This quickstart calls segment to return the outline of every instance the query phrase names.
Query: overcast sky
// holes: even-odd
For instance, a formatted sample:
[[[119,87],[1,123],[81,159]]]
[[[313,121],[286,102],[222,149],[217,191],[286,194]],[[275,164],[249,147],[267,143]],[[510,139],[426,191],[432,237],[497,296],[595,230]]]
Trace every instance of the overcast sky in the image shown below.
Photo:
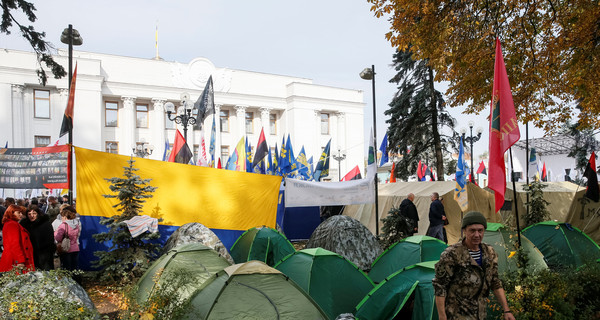
[[[187,63],[198,57],[208,58],[218,68],[229,68],[309,78],[316,84],[363,90],[365,102],[365,137],[372,127],[372,102],[371,81],[361,80],[358,72],[375,64],[378,148],[387,127],[383,113],[396,91],[396,86],[387,82],[395,73],[390,66],[394,50],[385,39],[385,33],[389,31],[389,21],[374,17],[366,0],[290,1],[263,0],[251,1],[234,0],[228,1],[177,1],[143,0],[114,1],[53,0],[49,1],[33,1],[36,7],[38,20],[33,26],[47,34],[46,39],[60,49],[66,46],[60,42],[60,33],[70,24],[81,33],[83,44],[78,50],[136,57],[155,57],[155,29],[158,23],[160,57],[166,60]],[[458,120],[457,132],[471,120],[484,129],[483,138],[474,146],[476,157],[487,149],[487,135],[488,125],[484,115],[462,115],[460,106],[450,111]],[[11,36],[0,35],[0,47],[32,51],[14,28]],[[495,61],[489,61],[491,69]],[[446,87],[439,85],[440,91]]]

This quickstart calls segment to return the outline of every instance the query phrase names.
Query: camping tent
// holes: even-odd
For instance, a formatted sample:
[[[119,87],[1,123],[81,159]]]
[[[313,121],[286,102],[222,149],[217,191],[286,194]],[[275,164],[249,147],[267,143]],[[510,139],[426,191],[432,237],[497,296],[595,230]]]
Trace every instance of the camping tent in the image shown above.
[[[434,266],[437,261],[429,261],[416,264],[395,273],[383,281],[376,287],[357,305],[355,314],[356,318],[363,320],[376,319],[391,319],[395,317],[402,319],[424,320],[437,319],[437,311],[435,307],[434,289],[432,283],[435,273]],[[410,303],[414,300],[414,304]]]
[[[166,243],[162,249],[162,252],[165,253],[178,246],[188,243],[200,243],[216,251],[233,265],[234,262],[227,249],[221,241],[212,230],[201,224],[196,222],[188,223],[183,225],[170,235]]]
[[[374,286],[373,282],[368,278],[366,274],[345,258],[333,252],[320,248],[301,250],[283,259],[275,268],[289,277],[314,299],[328,316],[330,319],[334,319],[340,314],[353,312],[355,307]]]
[[[295,252],[295,248],[284,235],[273,229],[264,226],[249,229],[240,236],[233,245],[230,250],[230,254],[236,263],[241,263],[252,260],[257,260],[262,261],[271,266],[273,266],[287,255]]]
[[[492,246],[498,255],[498,270],[500,274],[517,271],[517,260],[515,243],[517,242],[517,236],[516,231],[511,230],[502,224],[498,223],[488,223],[484,235],[483,242]],[[529,264],[535,270],[547,269],[547,265],[542,254],[528,238],[521,234],[521,244],[525,253],[529,259]]]
[[[155,289],[163,285],[165,281],[174,281],[173,277],[175,277],[179,275],[185,277],[185,285],[179,288],[180,298],[185,299],[205,282],[209,277],[213,276],[219,271],[230,265],[227,260],[212,249],[204,245],[197,243],[189,243],[174,248],[157,259],[140,279],[137,284],[136,299],[141,303],[148,300],[152,295]]]
[[[571,204],[567,218],[563,220],[578,228],[592,238],[596,243],[600,243],[600,202],[595,202],[586,197],[585,196],[586,188],[582,187],[575,195],[574,199]]]
[[[541,182],[546,187],[542,189],[544,198],[550,204],[546,207],[550,214],[550,220],[566,221],[569,211],[577,190],[582,188],[571,182],[561,181],[563,182]],[[526,213],[527,193],[523,189],[524,183],[515,183],[517,194],[517,204],[521,229],[524,227],[524,217]],[[500,210],[503,218],[501,222],[512,227],[516,227],[514,215],[514,204],[511,211]],[[507,183],[505,194],[505,201],[513,201],[514,195],[512,183]]]
[[[600,247],[591,239],[587,235],[577,228],[565,223],[561,223],[553,221],[547,221],[532,225],[524,229],[522,233],[528,238],[537,246],[544,256],[549,267],[553,268],[576,267],[580,267],[588,262],[595,261],[600,258]]]
[[[251,261],[231,266],[218,273],[216,277],[209,279],[203,288],[195,292],[185,309],[184,319],[304,319],[327,319],[326,315],[312,299],[305,292],[286,276],[278,270],[274,269],[259,261]]]
[[[439,260],[441,253],[448,247],[442,240],[427,236],[418,235],[405,238],[391,246],[375,260],[371,269],[368,275],[374,282],[378,283],[382,281],[388,276],[404,268],[417,263],[427,261],[435,261]]]
[[[342,215],[335,215],[322,222],[313,233],[304,248],[315,248],[320,247],[339,254],[359,267],[362,271],[369,270],[374,260],[381,254],[382,250],[375,236],[363,225],[358,221],[350,217]]]
[[[438,192],[443,201],[446,214],[450,223],[446,228],[448,236],[449,244],[457,242],[460,237],[461,213],[460,207],[454,199],[454,190],[456,185],[456,181],[433,181],[429,182],[400,182],[384,184],[379,184],[379,219],[385,218],[392,207],[399,207],[401,201],[405,199],[408,193],[416,194],[414,202],[419,214],[419,230],[418,234],[425,234],[429,225],[429,220],[428,215],[431,202],[430,195],[434,192]],[[484,214],[489,222],[499,222],[498,216],[494,214],[494,195],[471,183],[467,184],[469,206],[468,211],[476,210]],[[359,220],[375,234],[374,204],[351,205],[347,206],[343,214]],[[382,222],[380,220],[379,225],[381,231]]]

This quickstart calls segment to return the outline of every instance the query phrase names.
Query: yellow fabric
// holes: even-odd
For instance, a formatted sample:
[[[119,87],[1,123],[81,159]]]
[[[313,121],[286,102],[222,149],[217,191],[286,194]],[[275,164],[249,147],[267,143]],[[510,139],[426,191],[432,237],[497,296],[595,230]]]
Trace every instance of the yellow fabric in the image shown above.
[[[241,172],[145,159],[135,158],[134,167],[140,169],[134,172],[143,179],[152,179],[149,184],[157,188],[152,197],[145,200],[143,214],[165,219],[160,224],[179,226],[192,222],[198,222],[209,228],[235,230],[245,230],[259,226],[275,227],[278,196],[281,177]],[[102,216],[107,217],[117,214],[116,209],[111,206],[119,202],[112,198],[104,198],[102,194],[112,194],[109,188],[109,182],[104,178],[122,177],[129,157],[85,149],[76,147],[77,195],[77,211],[82,215]]]

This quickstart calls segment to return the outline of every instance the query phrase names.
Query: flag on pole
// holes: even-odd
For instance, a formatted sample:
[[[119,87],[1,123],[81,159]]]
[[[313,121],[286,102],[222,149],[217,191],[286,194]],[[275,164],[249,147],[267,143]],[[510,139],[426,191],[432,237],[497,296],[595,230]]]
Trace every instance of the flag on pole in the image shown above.
[[[315,181],[319,181],[323,177],[327,177],[329,174],[329,159],[330,147],[331,139],[330,139],[320,156],[319,160],[315,168],[313,176]]]
[[[288,172],[285,171],[288,170],[290,165],[286,147],[285,140],[285,136],[283,136],[282,139],[281,147],[279,156],[278,161],[278,174],[281,176],[286,176],[284,175]]]
[[[209,149],[210,157],[210,168],[215,167],[215,158],[216,130],[216,125],[215,115],[213,115],[213,121],[211,131],[211,137]]]
[[[245,148],[246,168],[246,172],[250,172],[248,173],[255,172],[253,171],[252,160],[252,150],[251,145],[248,140],[247,135],[245,138]]]
[[[304,146],[302,146],[301,150],[296,160],[297,166],[298,167],[297,172],[297,176],[302,180],[312,180],[312,176],[310,170],[307,158],[306,157]]]
[[[492,96],[490,117],[489,152],[489,178],[488,187],[494,191],[495,201],[495,212],[498,212],[503,205],[506,186],[506,173],[504,161],[504,154],[513,144],[519,140],[520,134],[509,82],[502,54],[500,41],[497,37],[496,42],[496,51],[493,88]]]
[[[68,133],[72,130],[73,126],[74,106],[75,92],[76,86],[77,68],[77,64],[76,64],[73,75],[71,81],[69,94],[68,101],[64,114],[59,136],[60,137]]]
[[[217,168],[220,169],[222,169],[221,159],[219,156],[218,161]]]
[[[183,136],[181,134],[179,130],[176,130],[176,135],[175,140],[172,151],[169,157],[169,162],[174,162],[179,163],[188,164],[191,159],[192,159],[193,155]]]
[[[596,202],[600,201],[600,192],[597,175],[595,160],[595,152],[592,152],[583,175],[587,178],[587,187],[585,195],[588,198]]]
[[[287,152],[289,163],[289,168],[287,173],[292,173],[298,169],[298,165],[297,165],[295,156],[294,155],[290,134],[288,132],[288,135],[286,143]]]
[[[382,142],[380,148],[381,153],[382,153],[380,162],[379,166],[382,166],[389,161],[388,146],[388,135],[386,131],[386,134],[385,134]]]
[[[170,144],[168,140],[168,136],[166,136],[165,139],[165,147],[162,160],[165,161],[167,161],[170,157],[171,152],[170,148]]]
[[[528,169],[529,173],[529,177],[532,178],[536,177],[537,171],[538,171],[537,158],[536,150],[535,148],[531,148],[530,150],[529,161],[529,167]]]
[[[196,120],[197,120],[194,126],[194,129],[201,129],[204,121],[208,115],[215,113],[213,84],[212,75],[210,75],[208,80],[202,93],[198,99],[194,104],[194,107],[197,111]]]
[[[463,140],[461,136],[460,142],[456,173],[455,175],[456,181],[456,186],[454,192],[454,198],[458,203],[460,207],[462,212],[466,211],[468,207],[468,197],[467,188],[464,155]]]
[[[542,181],[546,182],[547,180],[547,176],[546,165],[544,161],[541,175],[541,181]]]
[[[476,173],[478,174],[482,174],[487,175],[487,173],[485,165],[483,161],[481,161]]]
[[[390,174],[389,183],[394,183],[396,182],[395,167],[395,162],[392,162],[392,166]]]
[[[422,172],[422,164],[420,159],[418,165],[417,169],[417,173],[418,181],[421,181],[423,177]]]
[[[279,156],[277,144],[275,144],[275,147],[274,152],[272,158],[272,168],[271,170],[273,175],[278,175],[279,171],[278,162]]]
[[[373,181],[376,181],[377,167],[377,161],[374,136],[374,128],[372,128],[369,141],[369,145],[367,163],[367,174],[366,172],[367,179],[376,179]]]
[[[357,164],[353,169],[348,172],[342,179],[341,181],[348,181],[362,179],[362,178],[359,167]]]
[[[241,137],[241,138],[236,147],[232,155],[233,159],[232,160],[233,165],[232,163],[233,168],[232,170],[245,172],[246,170],[246,154],[245,137]]]
[[[269,150],[265,137],[264,132],[264,128],[262,128],[261,131],[257,145],[256,150],[252,164],[252,167],[256,166],[257,164],[265,158],[269,152]]]
[[[421,181],[426,181],[428,168],[427,164],[426,163],[422,165],[421,170]]]

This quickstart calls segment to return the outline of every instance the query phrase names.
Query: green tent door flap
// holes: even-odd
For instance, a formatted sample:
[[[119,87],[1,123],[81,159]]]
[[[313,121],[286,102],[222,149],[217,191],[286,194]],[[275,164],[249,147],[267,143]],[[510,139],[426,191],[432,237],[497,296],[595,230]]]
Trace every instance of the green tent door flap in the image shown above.
[[[515,245],[517,241],[517,233],[504,225],[499,223],[488,223],[487,228],[484,234],[483,242],[492,246],[498,255],[498,270],[500,275],[509,272],[513,272],[517,271],[517,257],[516,253],[517,249]],[[527,237],[521,234],[521,242],[524,252],[529,257],[529,265],[533,267],[536,270],[540,270],[548,268],[543,255]]]
[[[230,254],[236,263],[241,263],[253,260],[261,261],[270,266],[274,266],[278,262],[286,256],[296,251],[295,248],[287,238],[276,230],[264,226],[249,229],[240,236],[233,245],[230,250]]]

